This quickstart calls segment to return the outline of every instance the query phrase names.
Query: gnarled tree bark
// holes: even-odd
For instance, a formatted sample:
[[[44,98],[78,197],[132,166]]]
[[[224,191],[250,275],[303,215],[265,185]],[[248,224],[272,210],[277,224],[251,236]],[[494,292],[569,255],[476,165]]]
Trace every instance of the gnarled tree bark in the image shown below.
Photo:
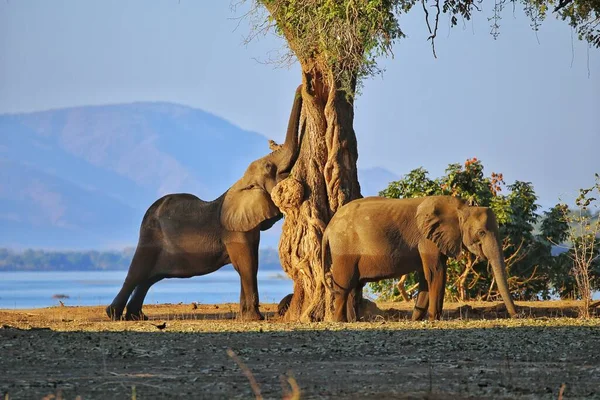
[[[324,273],[321,258],[321,241],[323,233],[329,221],[338,208],[352,200],[361,197],[356,165],[358,155],[356,138],[353,126],[353,102],[329,74],[324,74],[313,65],[303,65],[303,110],[301,120],[301,144],[300,153],[289,177],[278,185],[272,193],[273,200],[285,215],[279,247],[279,255],[283,270],[294,280],[294,293],[284,318],[289,321],[314,321],[330,319],[333,309],[333,298],[324,285]]]

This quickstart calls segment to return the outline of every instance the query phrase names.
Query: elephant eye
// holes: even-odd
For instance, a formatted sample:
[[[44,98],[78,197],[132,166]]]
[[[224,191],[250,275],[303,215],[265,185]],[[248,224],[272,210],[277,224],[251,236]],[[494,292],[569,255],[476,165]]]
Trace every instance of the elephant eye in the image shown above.
[[[243,188],[242,190],[250,190],[255,188],[257,186],[254,184],[249,184],[249,185]]]
[[[480,231],[477,233],[479,237],[484,237],[486,234],[486,232],[484,231]]]

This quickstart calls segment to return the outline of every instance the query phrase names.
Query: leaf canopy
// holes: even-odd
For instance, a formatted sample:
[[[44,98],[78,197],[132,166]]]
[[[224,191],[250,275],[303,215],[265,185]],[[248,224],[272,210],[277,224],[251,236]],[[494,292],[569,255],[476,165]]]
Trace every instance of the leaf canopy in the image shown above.
[[[262,30],[274,27],[277,33],[285,38],[291,50],[305,68],[313,67],[335,79],[339,83],[372,75],[380,72],[377,62],[378,57],[392,54],[392,47],[395,41],[405,36],[400,25],[399,18],[413,9],[418,0],[252,0],[256,5],[265,7],[268,12],[267,21],[258,22],[254,25]],[[491,33],[494,38],[498,37],[500,30],[499,22],[506,5],[516,7],[519,3],[530,20],[532,28],[536,31],[549,13],[566,22],[576,30],[580,39],[588,41],[592,47],[600,47],[600,0],[494,0],[491,15],[486,16],[491,24]],[[419,9],[423,12],[424,20],[430,34],[429,38],[435,55],[435,39],[441,14],[448,14],[451,26],[455,26],[459,20],[470,20],[476,11],[482,11],[483,0],[421,0]]]

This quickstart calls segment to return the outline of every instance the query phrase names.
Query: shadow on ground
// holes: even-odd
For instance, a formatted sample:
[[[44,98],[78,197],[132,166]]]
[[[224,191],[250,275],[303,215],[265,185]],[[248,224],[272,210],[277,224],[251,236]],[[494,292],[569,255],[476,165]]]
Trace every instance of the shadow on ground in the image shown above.
[[[600,374],[600,337],[597,326],[552,326],[500,327],[487,323],[487,327],[471,329],[442,329],[435,323],[423,323],[423,328],[404,329],[399,323],[382,323],[380,328],[363,330],[360,324],[332,325],[337,331],[326,326],[316,329],[299,326],[297,330],[261,332],[264,322],[252,325],[253,332],[170,332],[171,327],[155,332],[108,331],[57,332],[50,329],[19,329],[4,324],[0,334],[0,393],[8,393],[11,398],[38,398],[59,392],[66,398],[131,398],[133,387],[138,398],[252,398],[254,394],[247,378],[234,359],[227,354],[230,348],[252,373],[263,396],[267,398],[282,398],[290,388],[288,380],[291,376],[299,386],[303,398],[419,398],[505,398],[556,399],[563,383],[565,398],[600,398],[597,379]],[[176,329],[186,329],[183,322]]]

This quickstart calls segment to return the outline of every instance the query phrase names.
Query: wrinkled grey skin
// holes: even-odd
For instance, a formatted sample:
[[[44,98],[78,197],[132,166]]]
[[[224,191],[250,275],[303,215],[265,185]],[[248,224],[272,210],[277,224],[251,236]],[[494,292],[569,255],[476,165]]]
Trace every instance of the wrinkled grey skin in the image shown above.
[[[361,297],[359,292],[366,283],[389,278],[396,278],[414,271],[419,271],[419,289],[412,320],[422,319],[427,311],[430,320],[439,319],[442,312],[446,280],[447,258],[457,256],[463,246],[478,257],[489,260],[500,292],[511,316],[516,316],[516,309],[508,289],[498,227],[495,216],[489,208],[468,206],[463,200],[449,196],[433,196],[411,199],[390,199],[379,197],[371,197],[355,200],[340,208],[329,223],[323,235],[322,250],[325,281],[335,297],[335,321],[355,321],[357,310],[353,299]]]
[[[252,162],[241,179],[236,182],[228,191],[214,201],[206,202],[191,194],[169,194],[159,199],[147,210],[141,225],[138,245],[122,288],[105,311],[112,320],[120,320],[127,302],[126,320],[146,319],[142,311],[143,302],[149,288],[155,283],[165,278],[184,278],[211,273],[231,262],[241,277],[240,312],[242,318],[254,320],[263,319],[258,307],[259,303],[257,284],[258,254],[260,231],[269,228],[283,216],[271,199],[270,194],[274,186],[288,175],[298,155],[299,145],[298,130],[302,101],[300,86],[296,92],[288,126],[285,143],[268,155]]]

